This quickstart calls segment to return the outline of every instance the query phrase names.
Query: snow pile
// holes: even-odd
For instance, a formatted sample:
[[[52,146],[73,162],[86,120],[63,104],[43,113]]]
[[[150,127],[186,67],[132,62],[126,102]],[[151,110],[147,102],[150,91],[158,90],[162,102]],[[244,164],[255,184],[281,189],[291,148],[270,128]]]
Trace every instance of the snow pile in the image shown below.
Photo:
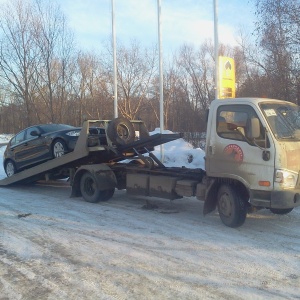
[[[165,166],[170,167],[181,167],[194,168],[198,168],[205,169],[204,163],[204,159],[205,153],[201,148],[194,149],[192,145],[188,143],[181,138],[176,140],[175,140],[162,145],[163,150],[163,162]],[[161,159],[161,146],[157,146],[153,152],[154,155]],[[150,131],[150,135],[161,132],[158,128],[151,132]],[[162,133],[167,134],[173,133],[173,132],[166,130]]]
[[[5,144],[7,144],[12,137],[14,135],[10,134],[1,134],[0,137],[0,145]]]

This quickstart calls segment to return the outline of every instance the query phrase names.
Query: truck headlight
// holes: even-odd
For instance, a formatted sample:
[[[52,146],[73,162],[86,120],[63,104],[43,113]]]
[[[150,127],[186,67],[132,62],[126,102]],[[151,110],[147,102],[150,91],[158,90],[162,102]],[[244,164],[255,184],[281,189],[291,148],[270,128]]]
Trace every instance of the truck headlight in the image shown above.
[[[80,135],[80,131],[78,131],[72,130],[74,131],[70,131],[65,134],[69,136],[75,137]]]
[[[298,180],[298,173],[292,171],[282,170],[284,169],[279,169],[275,171],[275,182],[279,183],[282,188],[295,188],[296,185]]]

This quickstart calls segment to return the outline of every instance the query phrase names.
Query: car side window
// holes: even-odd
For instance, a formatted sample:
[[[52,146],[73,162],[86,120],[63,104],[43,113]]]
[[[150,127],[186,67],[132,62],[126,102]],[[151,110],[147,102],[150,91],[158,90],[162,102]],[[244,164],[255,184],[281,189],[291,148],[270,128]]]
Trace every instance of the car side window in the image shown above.
[[[19,133],[12,139],[11,144],[13,146],[20,143],[24,141],[25,137],[25,131],[23,131]]]
[[[35,138],[36,138],[36,136],[32,136],[31,133],[35,131],[38,132],[39,132],[39,129],[36,127],[30,127],[32,128],[28,128],[26,131],[26,134],[25,139],[28,140]]]

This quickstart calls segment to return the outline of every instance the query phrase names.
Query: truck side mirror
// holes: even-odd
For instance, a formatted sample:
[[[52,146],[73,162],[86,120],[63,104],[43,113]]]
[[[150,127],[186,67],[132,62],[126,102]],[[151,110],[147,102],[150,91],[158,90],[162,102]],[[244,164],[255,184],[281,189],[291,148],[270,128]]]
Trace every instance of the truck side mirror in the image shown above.
[[[248,138],[253,139],[258,138],[260,135],[260,123],[258,118],[251,118],[249,121],[247,130],[247,134]]]

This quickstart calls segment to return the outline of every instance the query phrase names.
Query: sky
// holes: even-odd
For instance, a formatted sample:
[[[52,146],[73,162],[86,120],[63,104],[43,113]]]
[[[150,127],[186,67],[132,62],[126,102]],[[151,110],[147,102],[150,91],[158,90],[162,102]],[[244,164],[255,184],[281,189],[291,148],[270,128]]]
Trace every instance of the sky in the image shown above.
[[[163,52],[175,52],[183,43],[198,46],[207,39],[214,40],[214,19],[213,0],[161,0],[161,21],[162,43]],[[69,25],[74,32],[79,48],[86,50],[95,50],[102,46],[110,40],[112,29],[112,17],[111,0],[57,0],[66,16]],[[158,44],[157,0],[114,0],[115,12],[115,23],[117,43],[128,44],[133,41],[139,42],[143,46],[148,47]],[[254,19],[254,5],[252,0],[217,0],[218,20],[219,42],[232,45],[237,45],[239,28],[250,34],[253,29]]]

